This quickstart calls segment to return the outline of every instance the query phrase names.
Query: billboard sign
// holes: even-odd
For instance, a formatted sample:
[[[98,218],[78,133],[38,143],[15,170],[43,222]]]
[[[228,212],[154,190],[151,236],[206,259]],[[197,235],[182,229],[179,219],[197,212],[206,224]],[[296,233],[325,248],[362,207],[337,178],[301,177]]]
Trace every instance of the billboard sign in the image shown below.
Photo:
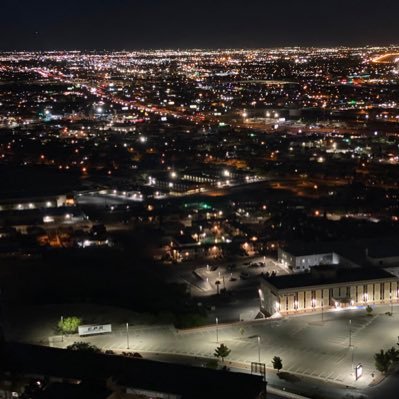
[[[112,326],[111,324],[107,324],[105,325],[83,325],[78,327],[78,330],[79,336],[97,335],[100,334],[111,333],[112,331]]]

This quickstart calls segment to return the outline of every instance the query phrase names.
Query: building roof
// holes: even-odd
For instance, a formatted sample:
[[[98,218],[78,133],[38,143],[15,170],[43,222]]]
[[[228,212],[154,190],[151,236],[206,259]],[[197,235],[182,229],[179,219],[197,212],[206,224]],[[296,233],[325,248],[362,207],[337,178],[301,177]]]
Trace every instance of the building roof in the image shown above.
[[[297,274],[268,277],[264,277],[266,282],[280,290],[313,286],[338,284],[347,283],[351,283],[363,281],[387,279],[398,279],[390,273],[382,269],[370,267],[371,268],[345,268],[333,266],[316,266],[318,267],[313,267],[309,273],[301,273]]]
[[[290,242],[283,250],[293,256],[305,256],[317,254],[335,253],[358,264],[367,263],[367,257],[374,258],[380,258],[399,257],[399,237],[389,237],[385,238],[362,239],[352,241],[324,242]]]
[[[181,395],[183,399],[188,398],[192,399],[215,398],[245,399],[257,398],[264,387],[263,378],[259,376],[173,364],[164,363],[127,357],[92,353],[13,343],[6,343],[1,349],[2,366],[5,370],[13,372],[82,380],[88,382],[103,382],[111,377],[122,386],[158,392]]]

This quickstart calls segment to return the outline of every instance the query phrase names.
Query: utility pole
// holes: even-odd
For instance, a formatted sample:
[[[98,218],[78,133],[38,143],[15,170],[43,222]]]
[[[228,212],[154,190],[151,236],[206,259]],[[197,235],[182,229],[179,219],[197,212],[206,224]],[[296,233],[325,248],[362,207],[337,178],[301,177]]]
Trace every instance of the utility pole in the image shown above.
[[[218,325],[219,321],[217,316],[216,318],[216,340],[217,344],[219,342],[219,338]]]
[[[258,363],[262,362],[261,361],[261,354],[260,339],[261,341],[260,336],[257,337],[258,349]]]

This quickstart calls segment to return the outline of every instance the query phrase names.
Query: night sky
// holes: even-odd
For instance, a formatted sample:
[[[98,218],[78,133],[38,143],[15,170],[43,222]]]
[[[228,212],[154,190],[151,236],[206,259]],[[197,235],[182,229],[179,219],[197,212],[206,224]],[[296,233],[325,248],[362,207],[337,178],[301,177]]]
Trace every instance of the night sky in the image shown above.
[[[169,48],[270,47],[285,45],[354,45],[377,44],[399,44],[399,0],[280,0],[276,1],[264,0],[184,0],[0,0],[0,46],[0,50],[23,49],[124,49]]]

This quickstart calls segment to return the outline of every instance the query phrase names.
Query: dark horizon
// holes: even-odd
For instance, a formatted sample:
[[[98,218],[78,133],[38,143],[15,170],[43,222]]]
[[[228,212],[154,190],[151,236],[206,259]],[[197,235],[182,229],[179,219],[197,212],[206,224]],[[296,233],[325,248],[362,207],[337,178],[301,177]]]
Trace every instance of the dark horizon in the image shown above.
[[[33,4],[26,0],[5,0],[1,8],[5,20],[0,28],[0,33],[4,39],[0,45],[1,51],[24,50],[66,50],[179,49],[207,48],[205,49],[296,47],[334,47],[343,46],[352,47],[370,45],[391,45],[399,36],[399,27],[396,16],[399,11],[399,4],[386,0],[382,0],[377,5],[371,0],[347,2],[339,0],[330,3],[308,0],[305,5],[293,0],[268,4],[259,0],[254,0],[248,4],[238,0],[213,2],[206,0],[189,6],[181,0],[159,1],[144,4],[126,0],[82,1],[73,0],[55,3],[49,0],[41,0]]]
[[[325,49],[332,48],[330,49],[339,48],[345,49],[366,48],[371,48],[376,47],[387,48],[389,47],[397,49],[399,47],[399,43],[393,43],[381,44],[375,43],[377,44],[363,44],[355,45],[357,44],[349,45],[342,44],[336,45],[290,45],[255,47],[173,47],[158,47],[114,48],[65,48],[43,49],[33,49],[29,48],[13,49],[0,49],[0,53],[14,53],[35,52],[39,53],[64,52],[98,53],[105,52],[129,52],[174,51],[178,52],[179,51],[229,51],[274,50],[295,48],[304,49]]]

